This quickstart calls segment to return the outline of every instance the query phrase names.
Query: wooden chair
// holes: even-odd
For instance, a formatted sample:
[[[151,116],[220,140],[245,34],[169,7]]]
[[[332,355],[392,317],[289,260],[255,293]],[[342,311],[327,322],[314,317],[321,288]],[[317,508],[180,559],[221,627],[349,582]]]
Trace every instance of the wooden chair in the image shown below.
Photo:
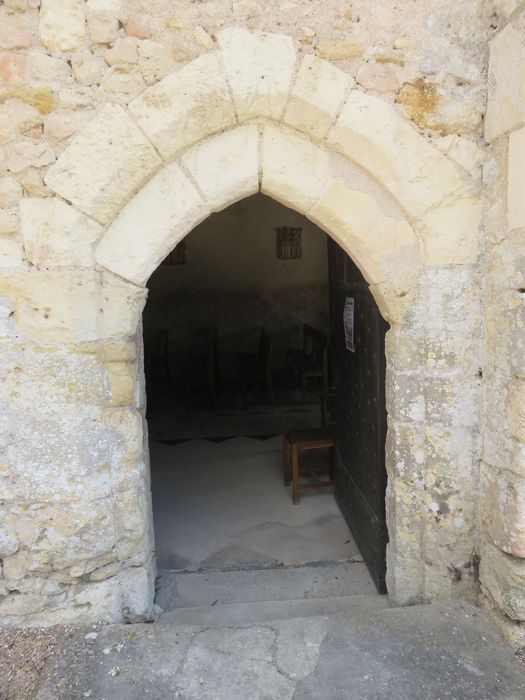
[[[322,393],[328,391],[328,337],[308,324],[303,324],[302,331],[302,348],[287,348],[287,363],[294,375],[300,380],[302,402],[304,403],[307,390],[313,380],[320,380]]]
[[[250,386],[264,384],[268,394],[272,408],[275,407],[272,370],[272,341],[265,329],[261,329],[257,354],[241,354],[239,358],[243,397],[243,406],[246,411],[248,404],[248,390]]]
[[[217,390],[216,386],[218,373],[217,362],[217,329],[213,328],[205,333],[204,352],[197,352],[190,357],[183,365],[180,379],[185,391],[188,413],[191,409],[192,390],[203,388],[207,390],[211,405],[214,411],[217,411]]]
[[[318,429],[307,429],[283,433],[283,453],[284,483],[286,487],[292,484],[292,501],[294,505],[299,504],[299,494],[302,489],[316,489],[334,485],[335,481],[335,470],[334,449],[335,445],[332,430],[338,422],[329,418],[328,403],[329,399],[336,398],[335,394],[325,394],[322,398],[322,427]],[[312,483],[300,483],[300,453],[304,451],[319,450],[321,449],[329,450],[330,461],[328,465],[329,479],[322,481],[316,481]]]

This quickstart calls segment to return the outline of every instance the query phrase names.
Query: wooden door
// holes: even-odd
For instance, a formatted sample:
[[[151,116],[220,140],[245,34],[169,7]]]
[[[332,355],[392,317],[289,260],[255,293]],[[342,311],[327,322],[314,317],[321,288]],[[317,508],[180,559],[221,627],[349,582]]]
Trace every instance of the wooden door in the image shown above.
[[[388,328],[379,311],[367,284],[357,267],[338,245],[329,238],[329,253],[331,348],[331,383],[337,393],[336,410],[336,499],[379,592],[386,592],[385,578],[386,566],[386,545],[388,538],[385,516],[386,471],[385,466],[386,413],[385,400],[385,333]],[[344,319],[345,299],[353,299],[354,309],[353,338],[355,352],[347,349]]]

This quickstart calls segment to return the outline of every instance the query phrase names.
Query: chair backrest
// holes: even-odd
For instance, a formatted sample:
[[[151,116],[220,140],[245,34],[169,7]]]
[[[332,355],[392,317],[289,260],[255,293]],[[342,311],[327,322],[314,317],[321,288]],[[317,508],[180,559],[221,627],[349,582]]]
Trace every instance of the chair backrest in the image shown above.
[[[328,337],[308,324],[304,323],[303,326],[303,350],[305,354],[319,369],[323,369],[327,366],[328,350]]]

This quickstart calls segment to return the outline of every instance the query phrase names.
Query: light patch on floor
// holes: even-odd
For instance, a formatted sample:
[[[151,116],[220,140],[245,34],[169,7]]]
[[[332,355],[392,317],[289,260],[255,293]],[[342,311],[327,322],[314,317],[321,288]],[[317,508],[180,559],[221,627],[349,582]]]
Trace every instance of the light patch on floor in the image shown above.
[[[172,446],[155,443],[151,444],[152,483],[155,531],[159,569],[194,570],[217,570],[303,564],[310,562],[347,561],[359,555],[358,549],[336,504],[331,488],[302,492],[300,505],[292,506],[290,490],[284,486],[282,475],[282,438],[278,436],[264,441],[246,437],[238,437],[219,443],[195,440]]]

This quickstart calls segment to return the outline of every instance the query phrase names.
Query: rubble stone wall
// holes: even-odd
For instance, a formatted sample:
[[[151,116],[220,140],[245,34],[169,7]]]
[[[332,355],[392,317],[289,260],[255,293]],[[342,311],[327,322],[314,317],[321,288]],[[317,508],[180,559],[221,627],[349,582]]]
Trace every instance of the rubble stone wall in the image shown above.
[[[523,79],[525,75],[525,3],[513,2],[499,3],[503,21],[489,43],[488,95],[484,134],[488,145],[483,175],[485,193],[484,212],[484,260],[483,264],[485,329],[483,381],[483,458],[481,472],[480,545],[480,577],[483,595],[512,642],[525,645],[525,89]]]
[[[5,624],[130,619],[151,612],[155,574],[140,321],[148,277],[175,244],[209,214],[259,190],[306,216],[333,237],[359,265],[390,327],[387,337],[389,431],[387,441],[388,588],[392,601],[403,604],[473,594],[482,537],[478,512],[482,429],[498,436],[502,430],[481,418],[482,386],[489,387],[482,337],[489,275],[481,224],[481,166],[485,157],[482,123],[486,94],[487,41],[498,42],[503,24],[519,15],[512,2],[364,2],[303,2],[114,0],[5,0],[0,10],[0,137],[3,173],[0,179],[2,406],[0,480],[0,618]],[[485,180],[493,180],[485,212],[507,197],[503,141],[514,124],[503,135],[492,132],[491,149],[501,148],[485,166]],[[510,432],[520,430],[520,378],[497,352],[504,369],[492,376],[511,377],[508,404],[517,410],[503,417]],[[514,511],[504,498],[501,514],[483,524],[500,553],[506,545],[496,532],[514,536]],[[506,461],[504,494],[521,494]],[[506,333],[518,317],[509,308],[507,323],[495,312]],[[515,223],[522,214],[518,195],[511,211]],[[515,283],[507,298],[523,301]],[[496,329],[497,343],[508,336]],[[505,413],[502,400],[493,409]]]

